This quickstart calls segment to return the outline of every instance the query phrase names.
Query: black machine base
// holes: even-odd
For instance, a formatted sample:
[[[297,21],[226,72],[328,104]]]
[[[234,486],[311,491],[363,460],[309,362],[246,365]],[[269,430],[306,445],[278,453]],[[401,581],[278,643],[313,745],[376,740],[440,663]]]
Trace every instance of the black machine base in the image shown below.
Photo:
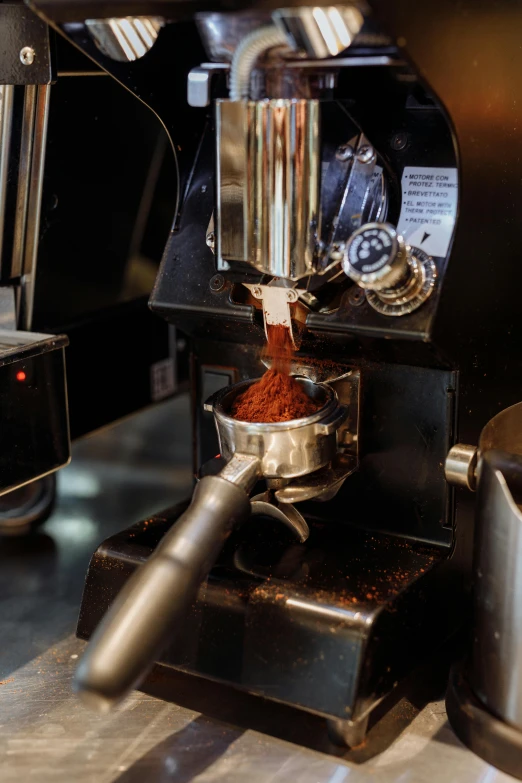
[[[366,715],[453,632],[462,608],[456,598],[460,592],[451,578],[446,549],[430,547],[336,522],[318,524],[311,513],[306,515],[312,531],[306,543],[298,543],[281,523],[262,517],[254,517],[231,535],[189,615],[180,641],[163,651],[161,663],[345,723],[347,730],[364,720]],[[88,640],[110,604],[134,569],[150,555],[163,535],[185,509],[184,503],[105,540],[94,554],[89,567],[78,624],[78,636]]]
[[[461,663],[455,665],[451,671],[446,700],[447,713],[452,727],[459,738],[469,749],[493,766],[517,778],[522,780],[522,732],[493,715],[475,695],[467,679],[465,666]]]

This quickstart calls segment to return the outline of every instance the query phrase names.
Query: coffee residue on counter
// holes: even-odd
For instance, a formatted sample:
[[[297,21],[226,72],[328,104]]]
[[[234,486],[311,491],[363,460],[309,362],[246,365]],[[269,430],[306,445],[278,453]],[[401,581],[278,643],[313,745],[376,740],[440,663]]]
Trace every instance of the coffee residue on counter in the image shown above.
[[[232,406],[232,416],[238,420],[259,423],[271,423],[288,421],[312,415],[321,407],[321,403],[311,399],[300,384],[289,374],[293,352],[293,346],[288,329],[283,326],[271,326],[268,331],[268,341],[265,353],[272,361],[272,367],[264,373],[261,379],[236,398]]]

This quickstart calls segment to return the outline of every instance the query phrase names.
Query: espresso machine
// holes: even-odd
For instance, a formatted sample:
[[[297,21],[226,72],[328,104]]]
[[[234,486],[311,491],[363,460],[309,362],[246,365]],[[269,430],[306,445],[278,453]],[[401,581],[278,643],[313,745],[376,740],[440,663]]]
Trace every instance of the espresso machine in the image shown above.
[[[340,6],[233,2],[221,3],[34,0],[30,8],[154,111],[172,139],[176,160],[176,210],[150,303],[151,310],[189,337],[196,484],[192,501],[134,525],[99,545],[89,566],[78,626],[79,637],[91,640],[76,675],[75,689],[85,701],[105,711],[140,684],[155,662],[326,717],[336,738],[352,746],[363,741],[372,710],[456,633],[469,614],[475,488],[488,450],[479,436],[487,421],[520,399],[519,243],[522,82],[514,75],[522,57],[518,41],[522,4],[499,4],[372,0]],[[310,418],[274,424],[235,421],[231,404],[270,364],[263,354],[268,329],[284,325],[295,348],[291,372],[320,407]]]

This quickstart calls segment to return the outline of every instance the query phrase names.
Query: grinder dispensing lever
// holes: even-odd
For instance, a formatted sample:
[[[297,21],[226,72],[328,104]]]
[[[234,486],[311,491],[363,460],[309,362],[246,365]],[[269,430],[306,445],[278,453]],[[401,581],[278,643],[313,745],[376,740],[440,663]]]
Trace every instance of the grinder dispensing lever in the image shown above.
[[[433,259],[420,249],[407,245],[391,224],[374,222],[365,224],[353,233],[345,246],[343,264],[344,273],[365,290],[367,301],[376,310],[384,315],[401,316],[412,312],[421,306],[432,294],[436,284],[437,270]]]
[[[292,343],[295,348],[295,343],[292,326],[291,305],[297,302],[298,298],[298,294],[295,289],[286,287],[279,285],[248,285],[247,286],[254,297],[262,302],[265,333],[268,340],[268,330],[270,326],[282,326],[287,329]]]
[[[191,504],[175,525],[164,537],[154,553],[131,577],[98,626],[77,669],[72,687],[86,703],[102,712],[106,712],[139,684],[164,648],[181,633],[185,618],[196,598],[199,587],[211,568],[225,540],[234,526],[248,518],[250,511],[249,494],[259,474],[260,462],[254,457],[239,455],[227,463],[219,475],[205,477],[197,484]]]

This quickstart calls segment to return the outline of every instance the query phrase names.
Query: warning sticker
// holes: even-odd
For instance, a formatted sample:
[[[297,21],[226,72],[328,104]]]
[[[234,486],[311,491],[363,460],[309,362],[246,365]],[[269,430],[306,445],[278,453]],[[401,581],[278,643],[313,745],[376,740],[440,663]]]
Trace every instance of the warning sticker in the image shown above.
[[[402,203],[398,231],[409,244],[422,249],[429,255],[443,257],[447,254],[453,231],[456,217],[458,189],[457,168],[405,167],[402,179]]]

